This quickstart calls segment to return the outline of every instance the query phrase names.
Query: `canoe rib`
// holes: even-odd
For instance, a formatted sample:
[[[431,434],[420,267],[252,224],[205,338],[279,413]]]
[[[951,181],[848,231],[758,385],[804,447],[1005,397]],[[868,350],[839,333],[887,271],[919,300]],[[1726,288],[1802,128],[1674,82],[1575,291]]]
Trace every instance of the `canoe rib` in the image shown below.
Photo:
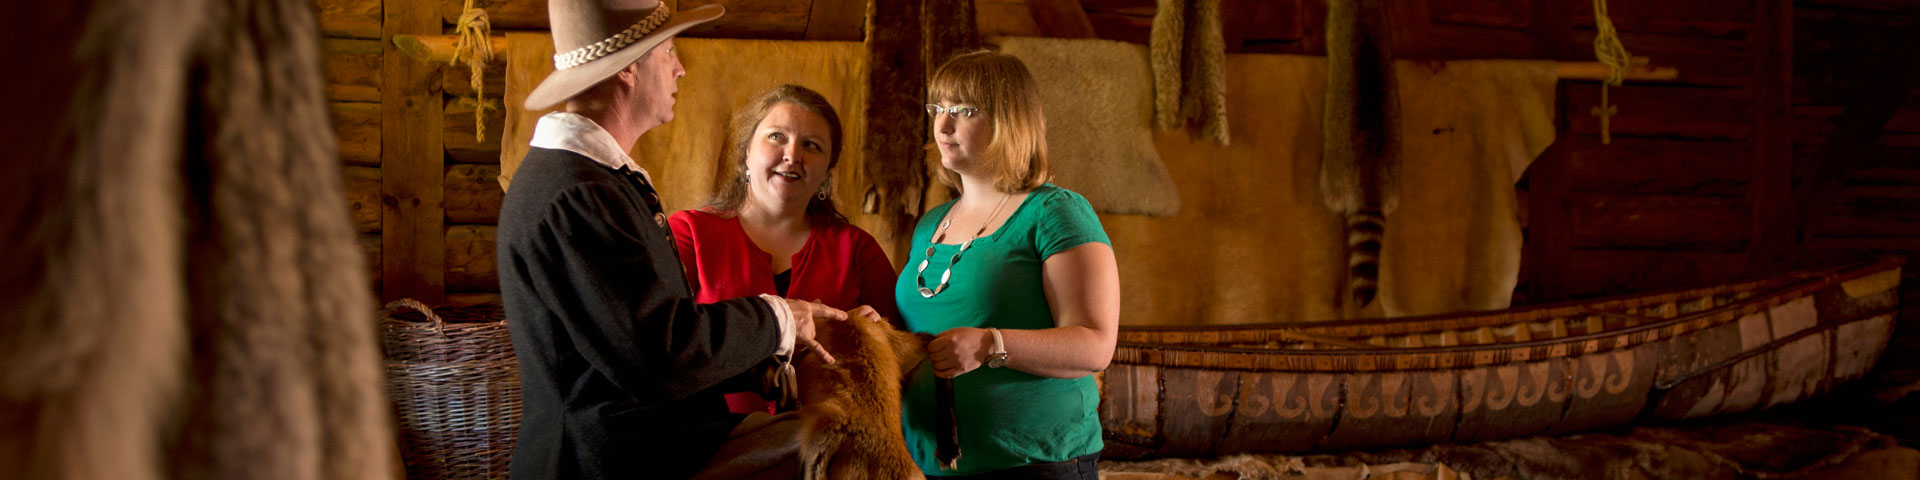
[[[1270,452],[1288,453],[1487,439],[1581,431],[1640,420],[1685,418],[1763,408],[1806,398],[1864,374],[1885,347],[1897,309],[1900,257],[1889,257],[1870,265],[1689,290],[1490,312],[1397,319],[1207,327],[1124,327],[1113,363],[1103,375],[1100,412],[1111,458]]]

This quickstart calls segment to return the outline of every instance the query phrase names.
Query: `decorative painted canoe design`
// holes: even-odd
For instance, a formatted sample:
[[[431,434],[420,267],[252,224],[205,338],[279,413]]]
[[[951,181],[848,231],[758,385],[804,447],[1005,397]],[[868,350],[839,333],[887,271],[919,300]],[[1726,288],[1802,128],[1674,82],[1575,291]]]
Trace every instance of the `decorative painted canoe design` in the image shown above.
[[[1259,452],[1291,453],[1483,440],[1584,431],[1643,420],[1683,419],[1764,408],[1809,398],[1865,374],[1886,346],[1897,311],[1901,258],[1890,257],[1868,265],[1815,272],[1800,272],[1758,281],[1653,294],[1466,314],[1314,323],[1184,327],[1123,327],[1114,360],[1102,377],[1099,413],[1105,430],[1105,457],[1124,459]]]

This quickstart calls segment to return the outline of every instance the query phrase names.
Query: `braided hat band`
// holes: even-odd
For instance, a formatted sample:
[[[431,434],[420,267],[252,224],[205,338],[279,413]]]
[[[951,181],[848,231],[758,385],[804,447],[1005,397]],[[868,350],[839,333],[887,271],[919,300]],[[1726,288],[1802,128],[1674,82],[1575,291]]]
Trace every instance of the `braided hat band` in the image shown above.
[[[651,14],[619,33],[595,43],[553,56],[556,70],[564,70],[578,66],[613,53],[633,43],[651,32],[670,17],[672,10],[667,4],[661,3]]]

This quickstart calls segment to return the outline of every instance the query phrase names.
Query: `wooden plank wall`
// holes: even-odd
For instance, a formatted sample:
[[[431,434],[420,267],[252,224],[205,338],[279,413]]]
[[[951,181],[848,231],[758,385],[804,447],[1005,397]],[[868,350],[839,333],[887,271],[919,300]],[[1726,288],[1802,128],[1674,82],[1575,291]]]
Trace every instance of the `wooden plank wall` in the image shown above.
[[[359,242],[367,256],[376,292],[384,288],[380,274],[382,259],[380,190],[382,181],[380,168],[381,106],[380,102],[382,54],[381,38],[381,5],[379,0],[316,0],[323,36],[325,87],[344,170],[350,212],[359,233]]]

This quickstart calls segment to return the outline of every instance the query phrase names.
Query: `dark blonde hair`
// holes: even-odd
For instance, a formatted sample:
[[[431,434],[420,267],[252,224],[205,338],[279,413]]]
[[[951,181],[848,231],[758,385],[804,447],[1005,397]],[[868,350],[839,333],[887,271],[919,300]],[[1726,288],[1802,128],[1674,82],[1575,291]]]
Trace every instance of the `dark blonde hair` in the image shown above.
[[[991,132],[989,144],[983,159],[995,188],[1008,192],[1028,191],[1051,180],[1046,141],[1046,127],[1039,90],[1030,72],[1018,58],[996,52],[979,50],[952,57],[935,71],[929,83],[929,104],[944,101],[967,104],[978,108],[990,123]],[[957,173],[941,166],[934,171],[941,182],[951,187],[961,188]]]
[[[786,84],[765,91],[750,100],[737,111],[730,122],[728,140],[722,151],[720,162],[731,167],[723,169],[720,183],[705,205],[711,210],[725,214],[737,214],[748,194],[746,170],[746,158],[757,127],[774,107],[783,103],[795,105],[824,118],[830,129],[828,176],[821,187],[827,194],[824,199],[816,195],[809,200],[806,211],[809,220],[818,223],[847,222],[837,209],[832,194],[832,170],[837,165],[843,141],[842,125],[839,117],[828,101],[818,92],[798,85]]]

